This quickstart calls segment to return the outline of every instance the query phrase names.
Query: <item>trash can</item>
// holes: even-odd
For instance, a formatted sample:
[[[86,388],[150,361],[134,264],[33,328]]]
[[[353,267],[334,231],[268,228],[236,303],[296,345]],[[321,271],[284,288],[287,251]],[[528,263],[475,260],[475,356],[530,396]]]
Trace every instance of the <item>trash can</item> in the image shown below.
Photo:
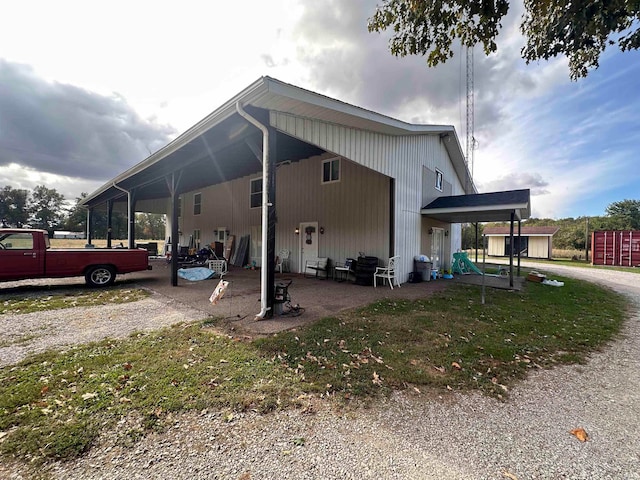
[[[430,275],[432,264],[429,258],[425,255],[418,255],[414,257],[414,272],[416,272],[422,276],[422,281],[431,281],[431,275]]]
[[[287,283],[282,283],[280,282],[275,284],[274,301],[274,315],[282,315],[283,311],[284,304],[288,299],[288,288],[291,282]]]

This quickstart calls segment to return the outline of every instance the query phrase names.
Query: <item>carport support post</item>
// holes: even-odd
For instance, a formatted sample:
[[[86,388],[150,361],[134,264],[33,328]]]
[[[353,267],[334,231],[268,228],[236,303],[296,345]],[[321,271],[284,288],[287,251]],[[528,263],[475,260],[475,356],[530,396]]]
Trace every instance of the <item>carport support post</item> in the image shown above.
[[[92,240],[92,230],[91,226],[93,213],[93,209],[88,207],[87,211],[86,222],[86,236],[87,244],[91,244]]]
[[[181,177],[181,170],[177,178],[175,172],[165,178],[171,197],[171,232],[170,236],[171,244],[171,283],[174,287],[178,285],[178,241],[179,237],[178,226],[178,212],[179,200],[178,187]]]
[[[129,193],[128,212],[128,249],[135,249],[135,202],[136,190],[132,189]]]
[[[518,247],[517,268],[517,275],[520,276],[521,258],[521,250],[522,252],[521,243],[521,220],[518,220]]]
[[[109,199],[111,200],[107,200],[107,248],[112,248],[112,222],[113,204],[113,200]]]
[[[514,225],[515,213],[513,210],[510,215],[510,249],[509,260],[510,264],[509,277],[510,287],[513,288],[513,260],[514,238]]]
[[[268,309],[266,315],[269,318],[273,317],[274,310],[275,290],[275,254],[276,206],[275,200],[276,198],[276,174],[275,161],[277,157],[277,153],[276,130],[272,127],[268,126],[269,134],[269,143],[268,147],[269,151],[268,159],[269,165],[268,198],[269,198],[268,213],[267,244],[267,264],[261,267],[267,269],[267,305]]]
[[[478,233],[479,227],[478,229],[479,222],[476,222],[475,225],[475,262],[477,265],[478,261]],[[484,243],[484,238],[483,241]]]

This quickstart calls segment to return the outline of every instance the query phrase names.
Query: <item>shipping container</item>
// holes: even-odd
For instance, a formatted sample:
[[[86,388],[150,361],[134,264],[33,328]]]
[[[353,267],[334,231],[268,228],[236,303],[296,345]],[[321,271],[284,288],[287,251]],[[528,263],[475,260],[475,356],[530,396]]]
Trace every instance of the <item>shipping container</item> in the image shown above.
[[[629,266],[640,267],[640,231],[630,231],[594,231],[592,234],[592,265],[598,265]]]

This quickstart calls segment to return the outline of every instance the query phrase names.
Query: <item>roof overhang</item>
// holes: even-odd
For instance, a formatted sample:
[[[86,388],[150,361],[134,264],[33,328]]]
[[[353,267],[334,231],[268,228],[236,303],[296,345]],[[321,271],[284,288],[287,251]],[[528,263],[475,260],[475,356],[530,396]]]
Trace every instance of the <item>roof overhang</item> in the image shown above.
[[[261,171],[261,157],[255,153],[262,147],[262,133],[239,115],[236,110],[236,104],[240,103],[249,113],[266,125],[270,125],[270,112],[280,112],[354,128],[391,135],[439,135],[452,161],[458,175],[468,192],[475,192],[455,129],[447,125],[421,125],[411,124],[346,103],[267,77],[262,77],[168,144],[141,162],[112,179],[82,201],[83,205],[91,207],[104,203],[108,200],[126,200],[126,192],[136,188],[136,199],[154,199],[170,197],[167,177],[180,172],[180,193],[227,181]],[[278,157],[275,162],[296,161],[325,152],[317,145],[310,144],[278,131]]]
[[[421,214],[445,223],[465,223],[509,221],[512,217],[516,220],[523,220],[530,217],[530,189],[518,190],[454,196],[444,196],[440,197],[421,209]]]

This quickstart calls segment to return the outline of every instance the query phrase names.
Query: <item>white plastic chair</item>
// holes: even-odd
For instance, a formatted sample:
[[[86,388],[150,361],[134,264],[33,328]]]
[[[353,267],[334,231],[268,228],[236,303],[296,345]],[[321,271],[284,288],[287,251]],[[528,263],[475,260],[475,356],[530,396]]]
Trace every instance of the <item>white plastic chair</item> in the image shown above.
[[[207,268],[214,271],[216,276],[217,274],[222,279],[224,275],[228,272],[227,261],[222,259],[215,259],[213,260],[207,260]]]
[[[290,251],[287,249],[283,249],[279,252],[277,262],[274,269],[282,273],[289,270],[289,261]]]
[[[380,278],[384,280],[388,280],[391,289],[393,289],[393,280],[400,289],[400,285],[398,279],[397,263],[401,256],[394,256],[389,259],[387,267],[376,267],[376,270],[374,274],[374,287],[375,289],[377,286],[376,278]]]

